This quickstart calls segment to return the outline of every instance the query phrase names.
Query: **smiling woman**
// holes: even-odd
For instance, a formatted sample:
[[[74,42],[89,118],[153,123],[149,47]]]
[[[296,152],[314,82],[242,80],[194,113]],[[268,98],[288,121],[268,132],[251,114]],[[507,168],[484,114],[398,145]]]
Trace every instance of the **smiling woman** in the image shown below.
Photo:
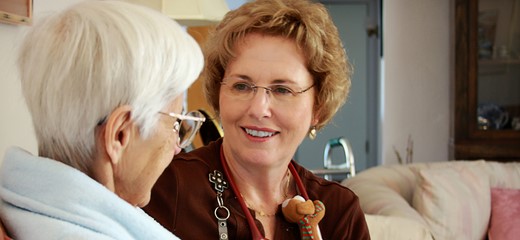
[[[308,134],[312,134],[326,125],[345,101],[349,90],[351,69],[336,28],[323,5],[305,0],[257,0],[243,5],[227,14],[206,42],[205,49],[206,62],[203,80],[207,100],[219,118],[224,132],[224,137],[190,152],[177,155],[154,187],[150,204],[144,209],[162,224],[183,239],[295,239],[306,238],[307,231],[300,232],[301,225],[285,218],[279,208],[283,201],[296,195],[302,195],[311,210],[301,218],[317,222],[316,213],[324,214],[317,230],[324,239],[369,239],[368,229],[356,195],[336,182],[330,182],[313,174],[292,160],[298,146]]]

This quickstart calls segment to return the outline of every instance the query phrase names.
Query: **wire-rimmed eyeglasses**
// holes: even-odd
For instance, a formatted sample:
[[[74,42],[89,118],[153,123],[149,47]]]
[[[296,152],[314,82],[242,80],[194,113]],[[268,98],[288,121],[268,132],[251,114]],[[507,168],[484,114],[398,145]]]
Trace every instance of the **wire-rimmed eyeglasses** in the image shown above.
[[[161,114],[174,118],[175,121],[173,125],[173,131],[178,133],[177,145],[181,148],[185,148],[191,144],[197,132],[205,120],[205,118],[201,112],[197,111],[192,111],[185,114],[170,113],[162,112],[158,112]]]
[[[266,93],[271,96],[277,101],[281,103],[289,103],[296,99],[297,96],[306,92],[312,88],[314,84],[300,91],[293,90],[292,88],[286,85],[282,84],[274,84],[266,87],[262,86],[258,86],[247,80],[237,77],[233,77],[229,78],[224,78],[222,82],[219,83],[225,87],[223,93],[231,97],[235,98],[239,100],[251,100],[256,93],[259,87],[265,89]]]

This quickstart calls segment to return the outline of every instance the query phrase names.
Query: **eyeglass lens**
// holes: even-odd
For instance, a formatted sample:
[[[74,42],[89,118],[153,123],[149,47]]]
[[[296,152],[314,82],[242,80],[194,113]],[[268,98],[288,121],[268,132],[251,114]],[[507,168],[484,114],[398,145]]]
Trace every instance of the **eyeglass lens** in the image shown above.
[[[178,133],[179,135],[179,147],[184,148],[190,145],[192,142],[197,132],[200,128],[203,123],[203,122],[190,119],[184,119],[180,121],[180,128]],[[200,118],[204,118],[203,114],[197,111],[193,111],[186,114],[186,116]]]

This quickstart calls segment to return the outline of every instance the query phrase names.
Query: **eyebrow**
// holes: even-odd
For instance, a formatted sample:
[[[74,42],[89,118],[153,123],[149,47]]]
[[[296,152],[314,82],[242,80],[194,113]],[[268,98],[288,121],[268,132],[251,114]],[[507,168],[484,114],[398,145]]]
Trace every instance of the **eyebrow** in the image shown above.
[[[230,78],[236,78],[247,81],[252,82],[254,81],[248,76],[246,75],[232,75],[227,77],[226,77],[223,79]]]
[[[269,84],[269,85],[278,84],[283,84],[283,83],[296,86],[299,86],[299,84],[292,80],[286,79],[273,79]],[[252,78],[246,75],[238,74],[240,75],[233,75],[223,78],[237,78],[250,82],[255,83],[252,79]]]

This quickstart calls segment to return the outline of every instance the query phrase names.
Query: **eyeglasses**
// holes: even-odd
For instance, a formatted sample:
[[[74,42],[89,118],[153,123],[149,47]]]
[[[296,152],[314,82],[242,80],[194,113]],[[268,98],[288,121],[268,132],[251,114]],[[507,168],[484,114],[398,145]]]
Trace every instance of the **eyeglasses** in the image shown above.
[[[279,84],[275,84],[267,87],[254,85],[254,84],[248,81],[241,78],[226,78],[219,84],[225,86],[223,93],[230,97],[240,100],[246,101],[251,100],[256,93],[259,87],[265,89],[266,93],[267,94],[273,97],[273,99],[279,103],[290,103],[294,101],[298,95],[304,93],[312,88],[314,84],[307,88],[303,90],[299,91],[294,90],[290,87],[286,85]]]
[[[175,121],[173,125],[173,131],[178,133],[177,145],[181,148],[185,148],[191,144],[197,132],[205,120],[205,118],[201,112],[197,111],[193,111],[186,114],[181,114],[160,112],[158,113],[174,118]]]

